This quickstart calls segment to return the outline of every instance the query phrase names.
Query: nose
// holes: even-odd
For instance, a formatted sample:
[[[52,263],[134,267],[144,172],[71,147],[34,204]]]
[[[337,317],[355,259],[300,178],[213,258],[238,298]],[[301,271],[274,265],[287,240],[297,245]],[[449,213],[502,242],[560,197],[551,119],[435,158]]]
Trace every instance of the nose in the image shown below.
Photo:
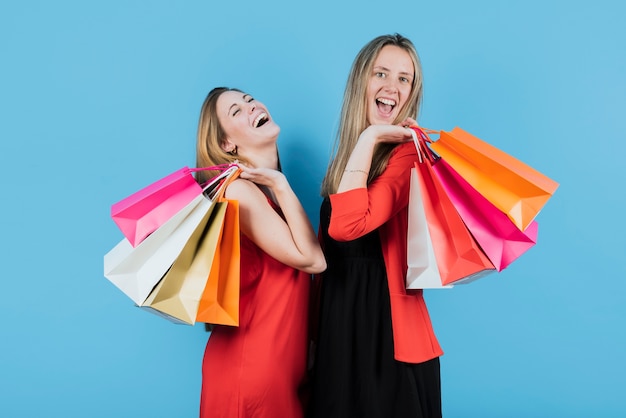
[[[249,113],[255,112],[253,111],[256,109],[256,105],[254,103],[250,103],[249,109]]]
[[[385,85],[385,89],[391,92],[397,92],[399,89],[399,80],[390,77],[386,79],[387,83]]]

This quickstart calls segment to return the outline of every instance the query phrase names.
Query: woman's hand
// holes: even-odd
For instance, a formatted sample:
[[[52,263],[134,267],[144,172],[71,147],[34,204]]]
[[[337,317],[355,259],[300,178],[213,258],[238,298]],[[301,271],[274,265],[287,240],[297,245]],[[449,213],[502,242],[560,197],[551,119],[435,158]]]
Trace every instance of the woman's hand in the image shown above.
[[[368,126],[361,134],[358,141],[370,141],[374,144],[381,143],[401,143],[411,141],[412,137],[411,133],[407,128],[410,126],[417,126],[417,122],[411,118],[407,118],[397,125],[384,125],[386,124],[372,125]]]
[[[273,190],[283,188],[287,185],[287,180],[283,173],[269,168],[256,168],[248,167],[242,164],[238,164],[238,165],[242,171],[240,175],[241,178],[251,181],[256,184],[266,186]]]
[[[407,117],[404,121],[399,124],[400,125],[406,127],[419,126],[416,120],[412,119],[414,118]]]

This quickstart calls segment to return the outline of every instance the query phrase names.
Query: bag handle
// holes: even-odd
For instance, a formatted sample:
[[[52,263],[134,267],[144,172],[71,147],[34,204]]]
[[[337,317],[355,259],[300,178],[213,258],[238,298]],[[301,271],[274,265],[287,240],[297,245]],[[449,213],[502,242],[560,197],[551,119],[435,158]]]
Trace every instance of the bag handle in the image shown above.
[[[219,201],[223,201],[224,197],[225,191],[229,184],[237,178],[242,171],[239,167],[235,165],[236,168],[227,176],[223,179],[218,187],[217,191],[214,196],[215,199]]]
[[[436,133],[436,131],[419,127],[420,126],[411,126],[409,127],[417,151],[420,163],[423,163],[422,155],[426,159],[427,159],[432,163],[436,162],[439,158],[428,146],[428,144],[433,142],[428,135],[427,132]]]
[[[428,134],[437,134],[440,132],[438,131],[422,127],[416,126],[416,128],[417,128],[423,132],[423,133]],[[430,139],[429,140],[429,142],[432,142]]]
[[[223,164],[219,164],[214,166],[201,167],[189,168],[190,173],[191,172],[206,171],[223,171],[234,165],[236,165],[232,163],[227,163]]]
[[[203,184],[203,192],[210,198],[219,200],[223,199],[226,187],[236,178],[238,177],[242,170],[235,164],[229,164],[226,169],[219,174]]]
[[[203,189],[205,189],[213,184],[228,174],[230,169],[233,167],[239,167],[234,163],[230,163],[228,164],[222,164],[213,166],[205,167],[189,168],[190,172],[207,171],[220,171],[220,173],[206,181],[200,184]]]

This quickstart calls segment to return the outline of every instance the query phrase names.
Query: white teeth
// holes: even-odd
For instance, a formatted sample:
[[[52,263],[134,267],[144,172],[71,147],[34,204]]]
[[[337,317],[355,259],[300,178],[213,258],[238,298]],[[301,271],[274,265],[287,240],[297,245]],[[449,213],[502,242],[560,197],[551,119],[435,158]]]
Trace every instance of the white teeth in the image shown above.
[[[266,113],[264,112],[262,112],[256,117],[253,123],[253,125],[255,128],[258,127],[259,123],[262,119],[264,119],[268,117]]]
[[[382,98],[378,98],[377,100],[382,103],[386,105],[395,106],[396,104],[397,103],[393,100]]]

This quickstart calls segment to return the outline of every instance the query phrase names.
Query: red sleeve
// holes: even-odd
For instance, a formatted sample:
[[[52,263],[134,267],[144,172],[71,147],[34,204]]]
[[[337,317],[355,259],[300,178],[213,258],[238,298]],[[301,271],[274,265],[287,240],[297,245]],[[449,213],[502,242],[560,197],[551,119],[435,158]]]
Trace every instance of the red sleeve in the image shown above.
[[[350,241],[365,235],[381,226],[402,209],[408,205],[410,178],[410,171],[418,158],[414,143],[410,142],[396,147],[391,156],[385,171],[366,188],[355,189],[329,196],[332,209],[329,228],[329,236],[338,241]]]

